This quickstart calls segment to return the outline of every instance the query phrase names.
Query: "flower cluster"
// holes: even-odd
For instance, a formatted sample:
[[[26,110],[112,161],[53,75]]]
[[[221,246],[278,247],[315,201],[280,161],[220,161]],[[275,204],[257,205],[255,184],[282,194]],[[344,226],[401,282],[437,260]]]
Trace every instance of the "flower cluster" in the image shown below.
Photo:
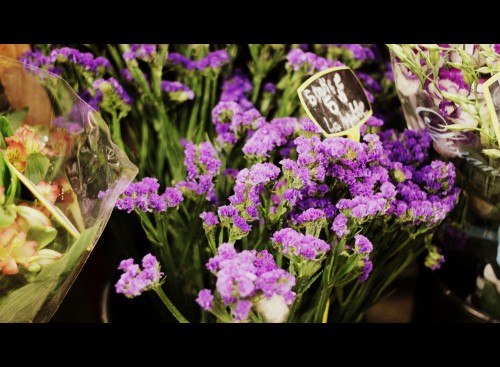
[[[356,141],[343,137],[323,137],[318,126],[303,115],[297,97],[297,89],[310,74],[332,67],[350,66],[363,84],[376,113],[380,95],[387,92],[386,64],[375,64],[381,56],[373,45],[195,45],[162,45],[137,44],[94,46],[104,55],[112,55],[114,68],[97,77],[87,75],[72,84],[111,121],[113,137],[140,166],[140,181],[130,185],[115,204],[118,209],[136,212],[159,261],[166,266],[173,303],[181,305],[189,320],[217,321],[294,321],[319,322],[324,320],[357,321],[388,285],[387,269],[398,271],[406,258],[421,250],[423,234],[430,233],[453,207],[458,195],[453,164],[437,161],[429,162],[430,135],[420,132],[381,131],[385,114],[374,114],[360,130],[361,140]],[[199,290],[197,301],[206,314],[186,303]],[[215,282],[202,274],[206,265],[216,277]],[[397,247],[410,239],[414,240],[411,246]],[[65,66],[66,76],[70,77],[73,70]],[[160,186],[167,187],[164,193],[158,193]],[[380,283],[375,294],[371,287]],[[170,310],[172,305],[160,296]]]
[[[198,70],[219,69],[230,61],[230,57],[229,53],[225,50],[219,50],[208,53],[205,57],[197,61],[194,61],[178,53],[172,52],[168,54],[168,60],[175,65],[179,64],[188,70]]]
[[[311,235],[304,235],[290,228],[286,228],[276,232],[271,238],[272,243],[277,246],[281,253],[288,257],[301,258],[305,260],[318,260],[324,258],[326,252],[330,250],[330,246],[322,240]]]
[[[156,45],[152,44],[130,44],[130,50],[123,53],[124,60],[141,59],[148,62],[152,60],[156,53]]]
[[[62,74],[60,67],[62,64],[66,64],[81,68],[85,71],[89,71],[98,75],[103,73],[104,69],[111,67],[109,60],[102,56],[96,57],[90,52],[82,52],[76,49],[67,47],[63,47],[58,49],[54,49],[50,54],[50,56],[45,56],[39,51],[30,51],[24,54],[20,59],[21,62],[47,70],[56,74]]]
[[[287,54],[287,59],[294,71],[300,71],[306,74],[312,74],[317,71],[321,71],[336,66],[334,67],[344,66],[342,63],[337,61],[335,62],[317,55],[311,52],[305,52],[299,48],[294,48]]]
[[[142,260],[142,270],[138,264],[135,264],[133,259],[122,260],[118,268],[119,270],[123,270],[123,273],[115,286],[116,292],[123,294],[128,298],[133,298],[142,294],[143,292],[158,286],[164,274],[164,273],[160,271],[160,265],[156,257],[151,254],[146,254]]]
[[[290,305],[297,295],[291,290],[295,283],[295,278],[286,271],[277,266],[271,254],[265,250],[258,252],[254,250],[245,250],[238,253],[232,244],[224,243],[218,247],[218,254],[210,259],[206,266],[217,278],[216,285],[216,291],[226,306],[230,306],[235,321],[243,321],[248,319],[252,307],[260,310],[264,318],[282,321],[286,318],[288,309],[284,307],[285,312],[275,316],[276,310],[282,311],[283,307],[267,309],[265,305],[266,299],[280,302],[284,305]],[[204,310],[211,310],[213,306],[213,296],[210,290],[205,289],[200,292],[196,301]]]
[[[149,178],[147,177],[138,182],[130,184],[125,190],[119,199],[115,202],[115,207],[120,210],[125,210],[129,213],[135,209],[137,209],[143,212],[165,212],[170,208],[177,208],[184,198],[180,190],[168,186],[163,194],[158,194],[158,190],[160,186],[156,178]],[[105,197],[105,192],[100,192],[99,197]]]
[[[175,186],[185,192],[193,192],[198,195],[207,194],[207,201],[214,202],[217,200],[213,180],[218,175],[221,164],[218,154],[210,142],[203,142],[196,146],[193,142],[183,141],[185,155],[184,164],[187,170],[186,181],[181,181]]]

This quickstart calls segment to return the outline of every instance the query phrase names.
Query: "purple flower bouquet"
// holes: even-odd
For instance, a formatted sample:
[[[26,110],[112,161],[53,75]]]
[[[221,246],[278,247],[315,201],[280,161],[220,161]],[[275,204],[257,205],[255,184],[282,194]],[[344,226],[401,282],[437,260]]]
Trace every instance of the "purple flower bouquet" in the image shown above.
[[[78,97],[65,81],[50,72],[0,56],[0,83],[2,87],[0,117],[0,322],[47,322],[54,314],[96,243],[108,220],[117,197],[132,180],[137,172],[136,168],[111,140],[107,126],[97,112]],[[108,195],[104,198],[98,198],[98,193],[105,189]]]
[[[500,110],[497,75],[497,69],[500,58],[500,49],[498,45],[474,44],[428,44],[424,45],[388,45],[391,51],[395,82],[409,129],[426,129],[430,134],[435,150],[446,158],[453,160],[464,179],[465,187],[470,198],[470,207],[481,222],[487,221],[491,225],[497,227],[500,223],[500,127],[497,114]]]
[[[116,292],[133,299],[148,290],[156,293],[174,322],[355,322],[362,320],[368,309],[385,296],[394,278],[420,254],[428,250],[427,266],[438,267],[444,259],[432,244],[432,233],[455,205],[459,191],[455,186],[454,164],[430,160],[431,136],[425,131],[382,130],[383,116],[371,117],[361,129],[361,141],[340,137],[325,138],[300,106],[297,89],[309,76],[332,67],[350,66],[362,82],[376,114],[380,112],[378,103],[390,88],[387,69],[374,45],[284,45],[274,44],[226,45],[88,45],[77,48],[39,46],[44,52],[35,51],[25,56],[26,60],[47,69],[57,69],[89,103],[95,105],[109,122],[113,136],[139,168],[139,180],[129,185],[116,201],[116,208],[137,215],[147,240],[135,244],[136,251],[145,256],[139,264],[131,258],[119,263],[121,276],[115,287]],[[108,193],[104,188],[99,196],[106,198]]]

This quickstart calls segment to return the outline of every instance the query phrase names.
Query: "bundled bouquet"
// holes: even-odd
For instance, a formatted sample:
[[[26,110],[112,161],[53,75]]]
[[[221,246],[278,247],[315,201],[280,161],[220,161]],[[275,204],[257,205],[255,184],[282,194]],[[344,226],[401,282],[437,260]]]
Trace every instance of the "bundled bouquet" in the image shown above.
[[[59,305],[93,248],[109,218],[116,198],[133,179],[137,171],[127,158],[112,142],[106,125],[100,116],[77,96],[63,80],[47,72],[0,56],[0,81],[3,88],[0,124],[0,322],[41,322],[49,320]],[[109,193],[105,201],[97,197],[99,192],[104,189]],[[20,89],[29,91],[18,99]],[[23,107],[15,106],[22,101]]]
[[[396,45],[388,45],[391,51],[396,86],[409,127],[413,129],[426,129],[432,138],[434,147],[438,153],[455,164],[460,174],[460,184],[465,190],[463,209],[454,216],[454,222],[445,231],[443,237],[463,239],[448,248],[453,251],[464,250],[455,244],[466,242],[468,236],[475,239],[465,248],[467,254],[467,259],[476,261],[472,266],[481,267],[478,281],[481,286],[478,290],[479,295],[493,294],[494,286],[487,288],[488,292],[482,291],[487,280],[482,279],[497,279],[500,275],[497,229],[500,224],[500,128],[498,117],[500,104],[499,84],[500,50],[499,45],[477,44],[448,44]],[[465,228],[468,235],[457,233],[457,228]],[[463,273],[465,266],[460,265],[457,270]],[[483,305],[492,303],[483,299]],[[486,305],[485,309],[492,309]]]
[[[310,75],[334,67],[350,66],[363,83],[368,98],[378,113],[380,94],[391,90],[390,73],[374,64],[380,59],[376,47],[368,45],[226,45],[142,45],[88,46],[91,53],[72,48],[44,48],[26,55],[25,60],[60,73],[70,80],[83,97],[110,118],[112,133],[139,166],[141,180],[128,186],[115,204],[118,209],[137,213],[150,245],[141,244],[144,256],[140,265],[132,259],[123,260],[118,268],[123,271],[115,290],[131,298],[153,289],[178,321],[225,321],[285,322],[360,321],[371,306],[383,297],[394,278],[420,253],[429,249],[428,266],[438,267],[443,258],[431,243],[432,231],[455,205],[459,191],[454,185],[455,175],[453,164],[429,160],[430,136],[425,132],[379,130],[383,123],[381,116],[371,117],[361,129],[362,140],[358,142],[342,137],[325,138],[300,107],[297,89]],[[108,191],[102,190],[100,197],[107,197]]]
[[[453,160],[463,175],[468,194],[471,198],[471,209],[483,220],[489,221],[493,225],[500,225],[500,212],[497,206],[500,198],[499,170],[500,146],[500,126],[498,122],[497,91],[498,84],[496,74],[498,70],[500,58],[497,45],[446,45],[389,45],[393,58],[395,81],[408,125],[412,129],[426,129],[430,132],[436,150],[445,157]]]

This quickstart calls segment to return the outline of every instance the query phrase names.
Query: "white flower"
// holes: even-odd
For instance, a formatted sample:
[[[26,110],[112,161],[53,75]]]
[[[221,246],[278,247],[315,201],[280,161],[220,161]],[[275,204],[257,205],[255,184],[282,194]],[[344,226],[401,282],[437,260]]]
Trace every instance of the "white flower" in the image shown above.
[[[395,63],[394,73],[395,81],[398,91],[402,93],[404,96],[408,97],[416,94],[420,86],[420,82],[419,78],[403,65],[398,63]]]
[[[285,301],[283,296],[275,294],[269,299],[264,298],[256,303],[256,307],[257,311],[261,314],[266,322],[273,323],[280,323],[284,322],[289,312],[289,308]]]

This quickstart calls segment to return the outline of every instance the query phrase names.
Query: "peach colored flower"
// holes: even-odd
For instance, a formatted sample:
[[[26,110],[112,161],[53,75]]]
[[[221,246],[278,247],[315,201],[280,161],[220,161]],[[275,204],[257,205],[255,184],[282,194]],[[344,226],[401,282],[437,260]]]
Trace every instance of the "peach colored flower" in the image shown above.
[[[6,149],[6,155],[7,159],[19,172],[24,173],[26,164],[27,157],[27,153],[25,147],[20,143],[15,141],[11,141]]]
[[[61,189],[59,185],[55,184],[50,184],[44,180],[42,180],[36,185],[42,194],[50,203],[54,204],[61,193]]]
[[[9,146],[13,143],[16,142],[21,144],[25,147],[27,156],[33,153],[40,153],[44,149],[45,145],[40,139],[39,134],[32,128],[26,125],[17,128],[12,137],[5,138],[5,140]]]

